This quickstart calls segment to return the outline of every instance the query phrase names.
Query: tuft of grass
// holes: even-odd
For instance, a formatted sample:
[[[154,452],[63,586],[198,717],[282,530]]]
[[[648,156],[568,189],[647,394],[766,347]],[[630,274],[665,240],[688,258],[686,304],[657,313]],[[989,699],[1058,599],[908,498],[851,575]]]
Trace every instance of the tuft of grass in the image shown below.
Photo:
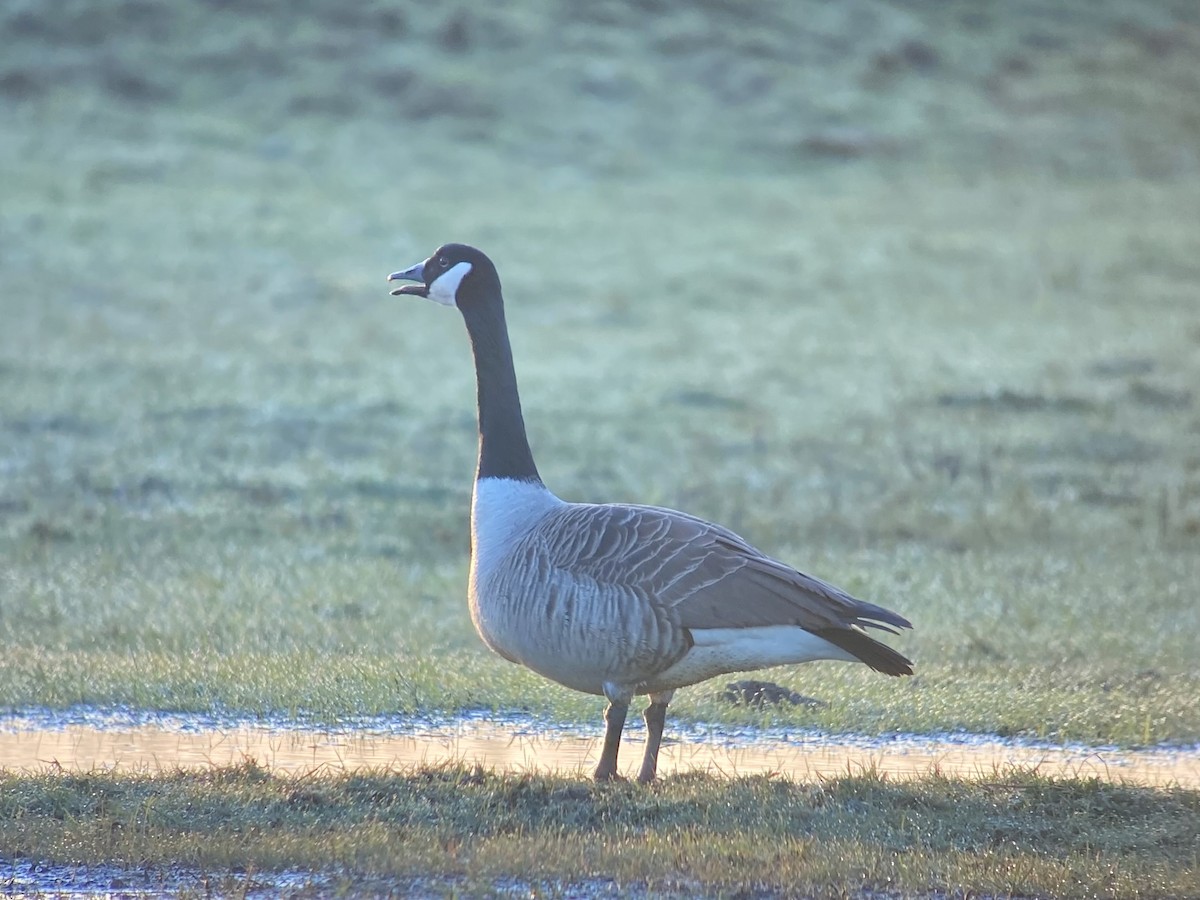
[[[983,781],[951,781],[936,776],[898,784],[868,772],[809,785],[771,778],[670,777],[650,790],[623,783],[599,786],[543,776],[495,773],[468,767],[278,776],[249,761],[238,767],[152,776],[44,773],[0,776],[0,858],[35,857],[62,864],[136,866],[152,872],[182,865],[198,871],[333,872],[346,890],[419,878],[429,886],[488,888],[513,877],[562,886],[599,879],[669,893],[739,893],[919,896],[969,889],[992,896],[1190,896],[1200,890],[1200,871],[1194,850],[1200,837],[1200,793],[1179,790],[1154,791],[1086,780],[1051,780],[1017,769]]]

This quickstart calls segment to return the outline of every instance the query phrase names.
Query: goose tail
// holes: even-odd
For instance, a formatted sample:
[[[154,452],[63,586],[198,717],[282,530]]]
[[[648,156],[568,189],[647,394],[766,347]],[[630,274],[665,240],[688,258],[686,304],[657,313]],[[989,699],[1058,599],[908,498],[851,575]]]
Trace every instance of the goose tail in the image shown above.
[[[896,676],[913,674],[912,661],[889,646],[872,638],[861,631],[851,628],[830,628],[819,630],[813,633],[848,652],[873,669],[887,675]]]

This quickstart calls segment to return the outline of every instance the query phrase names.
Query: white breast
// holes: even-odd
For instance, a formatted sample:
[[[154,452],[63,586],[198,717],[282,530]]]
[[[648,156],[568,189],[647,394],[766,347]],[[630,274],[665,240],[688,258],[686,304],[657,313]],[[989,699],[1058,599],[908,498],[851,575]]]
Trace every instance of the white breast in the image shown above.
[[[487,576],[501,564],[516,543],[548,513],[565,504],[541,483],[502,478],[483,478],[476,481],[472,507],[472,554],[471,569],[473,582],[478,576]]]
[[[514,568],[512,553],[521,540],[550,513],[565,504],[541,484],[504,478],[484,478],[476,480],[472,509],[472,552],[468,590],[468,600],[472,620],[481,638],[494,651],[511,661],[520,662],[546,674],[536,663],[539,653],[546,653],[545,641],[531,632],[546,623],[530,609],[530,600],[545,592],[543,586],[527,582],[536,575]]]

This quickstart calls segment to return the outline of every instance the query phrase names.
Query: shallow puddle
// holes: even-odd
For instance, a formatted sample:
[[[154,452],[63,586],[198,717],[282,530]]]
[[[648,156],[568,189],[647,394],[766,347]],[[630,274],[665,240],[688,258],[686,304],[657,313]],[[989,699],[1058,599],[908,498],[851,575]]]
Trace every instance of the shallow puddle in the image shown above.
[[[115,770],[140,772],[236,765],[250,760],[277,772],[296,773],[463,763],[504,770],[587,776],[597,761],[601,742],[599,733],[558,730],[524,720],[491,721],[471,718],[422,727],[382,719],[350,729],[326,730],[273,723],[224,722],[168,716],[147,720],[79,716],[0,717],[0,768],[35,771],[53,767],[72,771]],[[703,771],[732,776],[771,773],[803,781],[875,770],[897,780],[920,777],[934,771],[953,777],[992,778],[1014,767],[1033,768],[1047,776],[1091,777],[1148,786],[1177,785],[1200,790],[1200,749],[1127,751],[1112,748],[1060,747],[966,735],[861,737],[829,736],[818,733],[691,728],[662,746],[660,773]],[[628,729],[622,745],[622,770],[635,775],[643,745],[643,733]]]

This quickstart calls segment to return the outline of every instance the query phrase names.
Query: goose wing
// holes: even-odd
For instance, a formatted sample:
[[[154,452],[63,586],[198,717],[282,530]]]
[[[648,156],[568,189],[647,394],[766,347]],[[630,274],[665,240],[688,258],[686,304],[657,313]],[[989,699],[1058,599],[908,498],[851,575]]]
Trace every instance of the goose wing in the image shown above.
[[[632,615],[651,613],[660,623],[688,629],[741,628],[775,625],[796,625],[815,633],[856,631],[867,626],[895,633],[896,629],[912,627],[908,620],[891,611],[857,599],[834,586],[766,556],[728,529],[677,511],[649,506],[572,504],[561,509],[540,533],[551,536],[542,547],[549,566],[618,592],[653,609],[629,610]]]

